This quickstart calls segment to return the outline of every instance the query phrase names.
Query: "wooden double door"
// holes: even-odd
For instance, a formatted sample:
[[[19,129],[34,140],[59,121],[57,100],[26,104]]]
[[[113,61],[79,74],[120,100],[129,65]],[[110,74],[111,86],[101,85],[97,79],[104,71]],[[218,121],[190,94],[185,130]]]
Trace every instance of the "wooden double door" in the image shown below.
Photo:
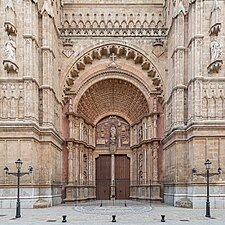
[[[111,163],[112,163],[111,155],[100,155],[96,160],[96,198],[99,200],[109,200],[111,197],[112,186],[116,187],[115,188],[115,199],[128,199],[130,194],[130,159],[126,156],[128,155],[115,155],[115,158],[114,169],[113,171]],[[112,170],[113,172],[114,170],[114,180],[112,183]]]

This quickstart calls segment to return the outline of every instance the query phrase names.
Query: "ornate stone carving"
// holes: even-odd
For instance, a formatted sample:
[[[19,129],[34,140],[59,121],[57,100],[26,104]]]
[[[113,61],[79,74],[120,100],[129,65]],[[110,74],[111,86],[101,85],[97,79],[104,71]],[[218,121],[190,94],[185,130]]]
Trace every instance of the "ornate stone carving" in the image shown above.
[[[109,57],[111,58],[112,62],[108,64],[107,68],[111,68],[114,69],[119,68],[121,67],[117,65],[115,61],[116,57],[114,53],[111,53],[113,54]]]
[[[211,64],[207,67],[208,71],[208,73],[218,73],[221,68],[221,67],[223,63],[221,59],[220,60],[221,53],[222,55],[222,51],[221,44],[215,39],[214,38],[211,42],[210,47],[211,60]]]
[[[71,90],[72,85],[73,85],[75,80],[79,75],[80,71],[85,69],[87,63],[88,64],[93,63],[94,60],[99,60],[104,57],[108,57],[111,55],[107,52],[111,52],[113,53],[119,58],[125,57],[125,58],[130,60],[134,62],[136,64],[140,64],[142,69],[142,70],[146,71],[148,75],[152,80],[153,84],[157,90],[162,92],[163,87],[162,84],[160,76],[157,71],[154,65],[140,52],[139,52],[132,48],[133,47],[117,44],[105,44],[95,48],[82,55],[75,63],[71,68],[70,72],[67,76],[64,86],[64,93],[65,93]]]
[[[20,119],[24,118],[24,89],[22,84],[4,84],[3,81],[0,87],[0,118]]]
[[[155,43],[154,41],[153,43],[153,47],[154,47],[153,51],[152,51],[154,55],[158,58],[163,54],[165,50],[163,46],[163,41],[160,39],[156,39]]]
[[[105,146],[110,147],[110,152],[114,154],[116,149],[116,148],[127,147],[128,147],[130,142],[129,139],[130,139],[129,134],[129,125],[126,121],[119,117],[115,116],[109,116],[100,121],[97,125],[96,138],[96,145],[99,146]]]
[[[139,166],[138,167],[138,179],[140,184],[143,184],[144,182],[144,175],[143,171],[144,167],[144,162],[143,155],[144,154],[140,153],[138,159]]]
[[[211,12],[211,23],[210,32],[209,30],[210,34],[211,35],[218,36],[218,32],[219,33],[221,29],[221,25],[220,16],[221,10],[219,4],[217,0],[213,0],[213,6]]]
[[[68,58],[70,58],[74,53],[75,52],[72,47],[73,47],[73,43],[70,38],[66,38],[63,42],[64,50],[62,51],[64,55]]]
[[[64,16],[64,22],[62,27],[60,30],[61,36],[80,37],[90,37],[88,36],[97,37],[105,37],[103,36],[118,37],[161,37],[159,36],[166,37],[167,30],[164,26],[164,22],[162,16],[162,12],[149,14],[145,13],[135,15],[131,14],[130,15],[122,14],[123,15],[115,14],[99,14],[89,14],[85,15],[81,13],[77,15],[73,13],[72,15],[66,13]]]
[[[202,117],[205,119],[211,120],[216,118],[217,119],[224,119],[225,115],[224,110],[224,85],[222,85],[214,83],[206,83],[203,85],[202,102]]]
[[[16,46],[15,42],[10,34],[9,36],[8,34],[8,39],[5,44],[5,50],[4,48],[5,54],[5,59],[3,61],[4,69],[8,71],[6,72],[16,72],[17,74],[18,70],[18,67],[16,63],[15,62],[16,58],[15,60],[16,54]]]
[[[208,73],[219,73],[219,72],[221,69],[223,62],[222,60],[216,60],[213,62],[207,67]]]
[[[219,59],[221,55],[222,51],[221,44],[215,39],[214,38],[211,42],[210,47],[211,58],[211,62],[213,62]]]
[[[5,21],[4,25],[5,29],[8,34],[8,35],[12,34],[16,35],[17,31],[16,26],[16,14],[13,2],[12,0],[6,0],[5,15]]]
[[[96,37],[161,37],[165,38],[167,34],[167,28],[117,28],[111,28],[107,29],[95,28],[62,28],[58,29],[60,30],[61,37],[91,37],[89,36]]]
[[[94,121],[98,115],[103,115],[108,112],[119,112],[125,115],[129,115],[129,118],[134,122],[142,118],[145,114],[149,113],[148,103],[145,96],[141,92],[138,88],[129,82],[117,79],[104,79],[96,83],[86,90],[79,100],[77,107],[77,112],[84,116],[84,117],[88,118],[92,121]],[[96,102],[99,102],[97,107]],[[108,74],[110,72],[105,72]]]
[[[87,154],[83,154],[83,184],[87,184],[88,180],[88,159]]]

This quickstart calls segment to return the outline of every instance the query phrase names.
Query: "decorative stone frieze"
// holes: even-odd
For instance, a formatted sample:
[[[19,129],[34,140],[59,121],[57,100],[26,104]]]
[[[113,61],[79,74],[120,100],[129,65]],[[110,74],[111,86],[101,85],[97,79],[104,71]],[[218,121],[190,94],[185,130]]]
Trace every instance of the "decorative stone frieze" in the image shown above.
[[[91,37],[89,36],[96,37],[146,37],[161,37],[165,38],[167,34],[167,28],[112,28],[108,29],[102,28],[59,28],[61,37]]]

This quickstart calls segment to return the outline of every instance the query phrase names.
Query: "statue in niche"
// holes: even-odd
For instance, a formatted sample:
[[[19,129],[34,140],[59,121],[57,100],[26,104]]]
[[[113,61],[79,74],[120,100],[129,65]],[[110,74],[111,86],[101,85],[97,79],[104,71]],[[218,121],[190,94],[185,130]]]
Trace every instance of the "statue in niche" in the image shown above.
[[[220,44],[217,40],[213,39],[211,42],[210,48],[211,54],[211,61],[213,62],[219,59],[221,55],[222,51],[221,45]]]
[[[129,124],[121,118],[119,117],[113,116],[109,116],[100,121],[97,125],[96,130],[96,141],[97,145],[108,147],[113,146],[117,148],[125,148],[129,146]]]
[[[142,141],[143,139],[143,130],[142,125],[139,129],[139,141]]]
[[[110,128],[110,151],[113,155],[116,151],[116,133],[117,133],[115,125],[112,125]]]
[[[10,34],[8,37],[8,39],[5,44],[5,55],[6,59],[14,62],[15,60],[16,46],[15,42]]]
[[[113,124],[110,129],[110,144],[116,144],[116,128]]]

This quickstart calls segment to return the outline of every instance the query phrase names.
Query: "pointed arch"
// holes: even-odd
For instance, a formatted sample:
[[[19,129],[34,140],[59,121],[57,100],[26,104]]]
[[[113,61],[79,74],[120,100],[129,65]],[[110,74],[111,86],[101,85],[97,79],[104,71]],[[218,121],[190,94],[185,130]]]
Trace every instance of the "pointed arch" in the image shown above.
[[[94,28],[98,28],[99,26],[97,21],[95,21],[97,20],[93,21],[92,26]]]

